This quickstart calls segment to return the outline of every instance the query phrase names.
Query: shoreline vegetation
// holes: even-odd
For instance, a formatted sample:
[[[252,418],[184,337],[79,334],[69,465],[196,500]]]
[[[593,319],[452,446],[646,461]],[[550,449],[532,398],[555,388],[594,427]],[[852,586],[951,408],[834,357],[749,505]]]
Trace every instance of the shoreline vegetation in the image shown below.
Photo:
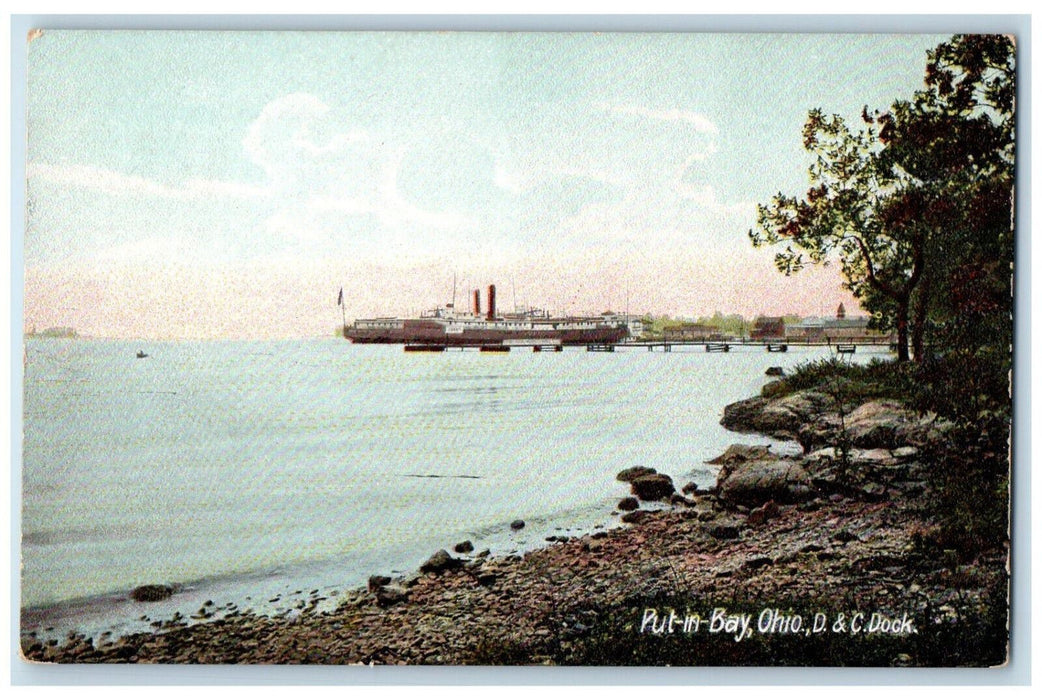
[[[955,423],[912,407],[889,385],[865,377],[898,366],[889,362],[861,368],[834,360],[799,367],[794,375],[766,384],[761,396],[726,406],[722,422],[727,429],[801,441],[805,453],[784,458],[761,446],[734,445],[714,461],[721,469],[714,487],[675,486],[669,476],[643,468],[620,471],[619,516],[628,526],[557,541],[523,555],[491,557],[461,543],[435,554],[417,572],[396,578],[374,574],[366,588],[346,592],[335,609],[320,611],[310,604],[278,617],[236,612],[215,620],[170,619],[154,632],[94,640],[72,633],[64,643],[22,637],[22,654],[30,661],[65,663],[618,665],[747,666],[996,666],[1006,662],[1008,639],[1008,549],[1002,479],[991,484],[999,491],[953,509],[951,501],[977,497],[986,484],[940,478],[960,458],[979,465],[978,445],[968,443]]]

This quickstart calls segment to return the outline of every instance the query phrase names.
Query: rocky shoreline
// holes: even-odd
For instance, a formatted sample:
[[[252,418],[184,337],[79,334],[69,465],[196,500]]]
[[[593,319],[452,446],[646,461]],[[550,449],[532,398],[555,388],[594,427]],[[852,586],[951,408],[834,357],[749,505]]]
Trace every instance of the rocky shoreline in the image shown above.
[[[1004,660],[1004,650],[982,650],[965,658],[940,646],[997,617],[995,592],[1007,589],[1007,548],[997,547],[971,557],[931,545],[936,526],[929,466],[922,452],[945,428],[938,420],[917,416],[894,401],[867,402],[842,417],[831,411],[828,395],[809,390],[772,398],[760,397],[727,406],[722,423],[731,430],[798,439],[807,451],[801,457],[780,457],[767,448],[735,445],[714,461],[722,468],[712,490],[689,485],[677,493],[670,477],[637,467],[620,473],[620,497],[627,484],[632,493],[619,503],[620,517],[629,526],[558,541],[523,555],[492,557],[462,545],[436,554],[417,573],[397,578],[373,575],[366,590],[349,591],[333,611],[308,604],[276,618],[235,611],[220,619],[189,625],[187,620],[170,620],[155,632],[96,640],[73,634],[62,644],[23,637],[22,654],[30,661],[65,663],[320,664],[596,664],[993,665]],[[859,635],[840,627],[806,638],[757,630],[765,610],[773,620],[799,615],[808,628],[815,614],[825,614],[830,626],[859,614],[888,621],[888,630]],[[705,627],[674,636],[654,622],[667,610],[687,619],[705,618]],[[717,635],[733,617],[737,626],[745,613],[751,621],[751,637]],[[729,610],[716,616],[721,629],[711,631],[714,610]],[[836,444],[836,424],[842,424],[844,440]],[[865,651],[847,652],[860,643]]]

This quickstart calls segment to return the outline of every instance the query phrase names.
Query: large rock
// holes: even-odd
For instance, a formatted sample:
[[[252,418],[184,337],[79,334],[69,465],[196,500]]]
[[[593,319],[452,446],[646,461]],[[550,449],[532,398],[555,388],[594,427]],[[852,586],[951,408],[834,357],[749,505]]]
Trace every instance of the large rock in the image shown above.
[[[640,507],[637,499],[631,496],[624,498],[617,504],[617,508],[622,511],[633,511]]]
[[[454,558],[443,549],[438,551],[433,555],[420,567],[420,571],[424,573],[433,573],[437,574],[449,570],[460,568],[464,562]]]
[[[388,607],[392,605],[406,601],[409,596],[409,590],[402,586],[394,585],[392,586],[386,586],[379,588],[374,592],[374,596],[377,602],[380,607]]]
[[[171,586],[160,584],[150,584],[137,587],[132,590],[130,595],[133,600],[141,602],[154,602],[164,600],[170,598],[174,592]]]
[[[384,586],[390,584],[392,579],[388,576],[382,575],[373,575],[369,577],[367,585],[367,590],[371,593],[375,592]]]
[[[857,447],[872,449],[878,448],[893,449],[906,443],[908,430],[918,422],[914,414],[895,401],[874,401],[861,405],[849,413],[845,419],[846,430],[852,444]]]
[[[632,524],[638,523],[646,519],[649,515],[649,511],[641,510],[634,510],[634,511],[626,513],[620,517],[622,522]]]
[[[800,463],[785,459],[764,461],[749,461],[734,465],[731,469],[722,470],[717,482],[717,497],[726,503],[756,507],[772,500],[779,503],[795,503],[812,498],[814,491],[810,476]]]
[[[729,465],[742,462],[751,461],[760,461],[780,458],[780,455],[773,454],[770,450],[770,446],[758,445],[732,444],[726,449],[724,453],[706,462],[707,464],[720,465]]]
[[[632,492],[638,499],[646,501],[667,499],[675,493],[675,488],[671,478],[663,474],[652,474],[635,478],[631,483],[631,488]]]
[[[683,486],[681,492],[685,495],[705,495],[707,492],[699,488],[698,484],[694,482],[689,482]]]
[[[740,528],[738,524],[729,522],[709,524],[705,528],[707,533],[714,538],[723,540],[736,539],[740,536]]]
[[[844,433],[849,444],[853,447],[871,450],[880,449],[893,450],[909,444],[919,442],[922,434],[928,429],[925,422],[919,420],[914,413],[895,401],[886,400],[868,402],[855,408],[841,418],[838,413],[834,412],[820,415],[800,427],[797,438],[805,451],[810,452],[824,446],[835,446]]]
[[[773,398],[757,397],[726,405],[721,423],[725,428],[738,432],[754,432],[766,434],[784,439],[795,439],[801,426],[818,416],[829,411],[834,403],[828,396],[819,392],[808,390]]]
[[[655,469],[638,465],[621,471],[617,474],[616,479],[623,482],[631,482],[635,479],[644,476],[653,475],[657,473]]]
[[[772,500],[759,507],[752,509],[749,514],[746,521],[747,525],[753,526],[762,524],[780,515],[780,507]]]
[[[875,448],[873,449],[852,449],[847,456],[853,466],[869,468],[889,467],[893,467],[899,464],[901,461],[894,457],[890,450],[881,448]]]

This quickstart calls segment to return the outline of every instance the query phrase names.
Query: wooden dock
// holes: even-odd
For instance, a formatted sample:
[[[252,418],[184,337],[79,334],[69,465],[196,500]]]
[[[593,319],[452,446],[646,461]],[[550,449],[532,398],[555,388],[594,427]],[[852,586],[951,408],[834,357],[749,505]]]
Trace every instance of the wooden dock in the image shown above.
[[[409,353],[424,352],[439,352],[453,351],[457,352],[470,351],[476,351],[484,353],[507,353],[516,348],[531,348],[533,352],[563,352],[563,346],[558,342],[527,342],[521,343],[486,344],[482,345],[476,344],[410,344],[404,345],[404,351]]]
[[[808,341],[804,339],[761,339],[735,338],[720,340],[633,340],[616,343],[598,343],[585,345],[586,352],[609,352],[642,348],[649,352],[659,351],[668,353],[700,348],[708,353],[729,352],[734,348],[749,347],[761,347],[770,353],[786,353],[793,347],[827,347],[839,354],[854,354],[859,346],[871,348],[885,348],[894,353],[896,347],[891,339],[886,337],[850,338],[855,342],[837,343],[832,340]],[[448,350],[459,351],[470,350],[491,353],[503,353],[515,348],[532,348],[532,352],[562,352],[564,348],[559,340],[526,339],[505,342],[501,344],[409,344],[404,346],[405,352],[442,352]]]

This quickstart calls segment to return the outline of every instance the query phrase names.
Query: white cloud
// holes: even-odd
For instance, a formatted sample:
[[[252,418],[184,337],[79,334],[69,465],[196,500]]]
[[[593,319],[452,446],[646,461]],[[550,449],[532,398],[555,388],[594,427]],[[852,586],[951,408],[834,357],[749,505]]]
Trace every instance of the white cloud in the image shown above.
[[[449,210],[438,211],[425,209],[415,205],[402,196],[398,183],[398,176],[407,151],[403,148],[398,148],[390,159],[383,163],[379,183],[379,202],[373,211],[387,227],[399,228],[411,224],[442,229],[457,229],[473,225],[473,219]]]
[[[278,172],[293,161],[294,151],[312,154],[323,153],[335,148],[336,144],[319,145],[311,139],[315,123],[329,113],[329,107],[316,97],[305,93],[293,93],[279,98],[267,104],[258,117],[248,128],[242,144],[249,157],[266,171],[270,179],[277,179]]]
[[[715,135],[719,133],[719,129],[713,122],[703,115],[689,110],[682,110],[677,108],[665,109],[653,109],[637,105],[628,104],[622,105],[612,105],[601,103],[600,108],[615,114],[638,116],[657,121],[672,122],[680,122],[694,126],[698,132]]]
[[[711,119],[695,111],[677,108],[657,109],[631,103],[615,104],[601,102],[564,109],[557,106],[533,117],[529,129],[510,135],[511,148],[497,150],[494,184],[502,190],[514,195],[528,193],[542,184],[569,178],[594,179],[622,192],[645,189],[651,185],[675,189],[680,196],[691,196],[692,192],[681,186],[684,175],[693,164],[704,162],[719,151],[718,138],[720,130]]]
[[[220,253],[227,259],[273,255],[306,258],[325,255],[366,238],[400,241],[477,228],[475,218],[446,207],[417,203],[404,196],[397,181],[406,149],[385,136],[377,139],[343,124],[344,120],[314,96],[297,93],[270,102],[246,129],[240,155],[263,167],[268,179],[258,184],[197,178],[174,184],[87,164],[29,163],[27,177],[33,202],[32,254],[50,258],[69,254],[62,242],[67,230],[81,230],[76,239],[81,249],[78,254],[100,261],[196,260],[204,254]]]
[[[713,206],[717,205],[717,197],[715,188],[710,185],[695,185],[682,182],[677,183],[677,194],[684,199],[693,201],[704,206]]]
[[[241,199],[262,198],[270,195],[270,191],[267,187],[238,182],[200,179],[193,179],[187,181],[181,191],[186,195],[192,197],[223,197]]]
[[[526,190],[532,184],[519,171],[512,170],[502,163],[497,161],[494,172],[494,177],[493,181],[496,186],[515,195],[520,194]]]
[[[288,214],[303,215],[294,226],[322,225],[310,216],[328,220],[328,215],[373,216],[383,227],[395,229],[417,225],[442,229],[470,225],[471,220],[448,210],[425,209],[406,199],[399,190],[398,179],[406,149],[387,135],[378,136],[359,129],[344,129],[342,118],[315,96],[304,93],[293,93],[279,98],[266,105],[247,131],[243,144],[248,156],[265,170],[274,189],[286,199],[285,205],[269,220],[268,230],[282,230],[291,218]]]
[[[75,164],[64,164],[32,163],[27,166],[26,173],[28,181],[36,179],[59,185],[77,187],[115,196],[149,197],[173,200],[188,200],[212,197],[257,198],[267,196],[268,192],[265,188],[245,183],[198,179],[189,180],[182,187],[174,187],[141,177],[91,165]]]
[[[37,178],[61,185],[88,188],[111,194],[121,194],[130,193],[161,197],[177,197],[176,190],[138,176],[124,174],[90,165],[53,165],[45,163],[29,163],[26,174],[29,181]]]
[[[308,211],[320,214],[326,213],[353,214],[362,214],[373,213],[374,207],[368,202],[360,198],[338,197],[327,195],[321,195],[309,198],[305,206]]]

